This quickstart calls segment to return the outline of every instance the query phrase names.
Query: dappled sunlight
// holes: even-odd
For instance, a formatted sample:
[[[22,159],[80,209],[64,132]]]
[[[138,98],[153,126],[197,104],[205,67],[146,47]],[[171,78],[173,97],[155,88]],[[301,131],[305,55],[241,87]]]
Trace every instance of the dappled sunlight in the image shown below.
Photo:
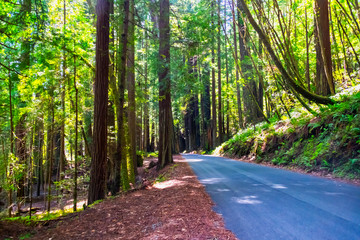
[[[221,192],[229,192],[231,190],[229,189],[216,189],[216,191]]]
[[[222,182],[222,181],[226,179],[223,178],[206,178],[208,179],[203,179],[199,181],[203,184],[214,184]]]
[[[186,159],[187,162],[201,162],[205,160],[202,159]]]
[[[53,214],[57,213],[61,211],[63,211],[67,213],[72,212],[73,206],[74,206],[73,201],[68,201],[70,202],[66,205],[63,205],[62,208],[56,207],[52,207],[50,211],[51,214]],[[87,200],[81,200],[83,201],[78,201],[76,205],[77,205],[77,209],[79,210],[83,209],[83,206],[87,204]],[[47,210],[45,209],[38,211],[33,215],[42,215],[47,213]]]
[[[83,200],[83,201],[76,202],[78,203],[76,204],[78,209],[83,208],[83,205],[86,204],[87,204],[87,200]],[[67,205],[63,208],[65,209],[68,209],[73,208],[74,204],[72,203]]]
[[[194,176],[186,176],[182,177],[182,179],[193,179],[197,177]]]
[[[235,202],[239,204],[253,205],[257,204],[261,204],[263,202],[259,200],[258,201],[257,196],[246,196],[244,197],[238,198],[234,197],[231,199]]]
[[[270,186],[273,188],[276,189],[287,189],[287,187],[281,184],[274,184]]]
[[[344,193],[332,192],[325,192],[325,196],[326,195],[334,196],[345,195]]]
[[[153,185],[154,188],[159,189],[164,189],[172,187],[181,186],[185,185],[186,183],[187,182],[176,180],[170,180],[168,181],[160,182]]]

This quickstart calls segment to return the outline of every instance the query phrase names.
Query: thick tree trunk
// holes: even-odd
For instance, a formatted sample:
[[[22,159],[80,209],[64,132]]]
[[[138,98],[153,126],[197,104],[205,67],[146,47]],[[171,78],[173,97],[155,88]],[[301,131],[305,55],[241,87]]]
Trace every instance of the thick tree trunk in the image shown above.
[[[159,155],[157,168],[160,169],[166,165],[173,162],[172,153],[173,128],[171,108],[171,86],[169,66],[170,64],[170,27],[169,23],[170,5],[169,0],[160,0],[160,9],[159,28],[160,32],[159,43],[159,56],[160,60],[159,77]]]
[[[243,97],[244,111],[246,114],[245,123],[252,123],[256,121],[258,114],[257,103],[254,101],[258,101],[258,88],[253,76],[253,70],[251,64],[247,60],[250,54],[246,45],[248,43],[248,39],[246,31],[246,27],[243,19],[241,18],[244,13],[244,7],[242,3],[238,0],[238,18],[239,40],[240,57],[241,63],[241,68],[244,75],[245,81],[243,89]],[[255,99],[251,96],[255,96]]]
[[[90,182],[88,200],[88,204],[90,204],[97,200],[105,198],[106,159],[107,155],[107,126],[106,128],[107,116],[108,90],[109,57],[109,20],[110,4],[108,0],[98,0],[96,9],[97,13],[97,24],[96,47],[96,73],[94,91],[95,98],[94,101],[94,134],[93,138],[94,146],[93,158],[91,164]]]
[[[118,59],[118,64],[119,68],[118,77],[119,102],[119,106],[117,110],[117,122],[118,126],[117,139],[117,147],[118,159],[116,162],[116,167],[121,173],[121,181],[123,188],[125,191],[130,188],[128,176],[126,145],[124,124],[125,120],[124,114],[125,92],[124,94],[126,79],[126,60],[128,45],[128,37],[129,15],[129,0],[124,0],[123,5],[122,4],[124,14],[123,19],[123,25],[121,30],[120,28],[121,36],[121,46],[119,46]],[[117,190],[120,186],[120,176],[118,173],[116,182],[117,186]]]
[[[134,14],[135,8],[134,4],[134,0],[130,0],[129,16],[128,41],[127,67],[127,78],[128,98],[129,102],[128,111],[128,117],[129,135],[130,141],[129,156],[130,164],[129,166],[133,168],[132,170],[135,175],[137,175],[137,169],[136,146],[136,113],[135,90],[135,35]],[[132,179],[133,182],[135,179]],[[132,176],[132,174],[129,175]]]
[[[335,94],[335,88],[333,80],[332,69],[331,51],[330,34],[329,21],[328,4],[328,0],[316,0],[315,3],[315,28],[317,31],[316,42],[317,64],[317,93],[326,96],[330,95]]]

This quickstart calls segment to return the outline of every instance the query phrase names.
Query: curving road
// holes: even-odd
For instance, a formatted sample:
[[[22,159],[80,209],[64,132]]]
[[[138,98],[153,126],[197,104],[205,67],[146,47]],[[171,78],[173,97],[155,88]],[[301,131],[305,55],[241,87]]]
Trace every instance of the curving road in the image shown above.
[[[304,239],[318,240],[325,239],[336,239],[353,240],[360,239],[360,187],[344,183],[292,172],[284,170],[212,156],[187,154],[183,156],[188,162],[209,194],[216,205],[214,209],[223,216],[226,225],[240,240]]]

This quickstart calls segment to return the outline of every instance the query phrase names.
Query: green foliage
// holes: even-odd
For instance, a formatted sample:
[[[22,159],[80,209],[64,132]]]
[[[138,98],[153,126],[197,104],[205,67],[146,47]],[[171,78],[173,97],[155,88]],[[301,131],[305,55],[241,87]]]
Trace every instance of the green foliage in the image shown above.
[[[29,233],[26,233],[20,236],[19,237],[20,240],[29,239],[31,238],[33,234]]]
[[[91,208],[100,203],[104,201],[104,199],[100,199],[102,200],[97,200],[92,203],[93,204],[88,205],[89,208]]]
[[[256,162],[269,161],[276,165],[299,167],[309,171],[323,170],[333,172],[336,176],[350,178],[360,178],[360,94],[356,93],[343,99],[347,100],[331,106],[322,107],[320,115],[315,118],[311,118],[307,115],[299,114],[297,119],[294,117],[290,120],[268,123],[262,123],[255,126],[240,131],[231,139],[226,142],[217,149],[217,153],[240,157],[246,155],[256,155]]]
[[[163,182],[167,180],[166,176],[163,174],[159,174],[155,180],[154,179],[154,184],[157,183]]]
[[[74,213],[73,208],[69,208],[69,209],[60,210],[52,211],[49,213],[46,212],[41,214],[33,214],[31,218],[27,215],[28,216],[20,216],[14,217],[8,218],[10,217],[5,217],[3,220],[23,223],[27,225],[36,225],[42,222],[58,219],[58,218],[66,216],[70,214]],[[83,210],[84,209],[78,209],[77,212],[79,212]],[[93,206],[94,204],[90,205]]]

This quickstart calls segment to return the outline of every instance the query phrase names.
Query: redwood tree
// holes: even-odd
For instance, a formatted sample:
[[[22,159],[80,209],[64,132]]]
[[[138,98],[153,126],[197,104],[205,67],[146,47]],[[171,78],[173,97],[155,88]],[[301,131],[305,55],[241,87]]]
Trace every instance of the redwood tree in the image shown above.
[[[93,144],[94,150],[91,165],[90,182],[88,200],[88,204],[90,204],[97,200],[105,198],[105,187],[106,165],[107,143],[107,112],[108,90],[109,60],[109,22],[110,4],[108,0],[98,0],[96,9],[97,15],[97,22],[96,29],[97,27],[96,40],[96,67],[94,93],[95,96],[94,101],[94,125]]]
[[[315,29],[317,34],[315,34],[316,44],[316,48],[317,62],[316,66],[317,72],[315,81],[317,93],[318,94],[326,96],[333,94],[335,94],[335,90],[332,73],[331,45],[330,38],[329,21],[328,0],[315,0],[315,13],[316,11],[315,20]]]
[[[169,15],[170,5],[169,0],[160,0],[160,7],[159,30],[160,33],[159,38],[159,56],[160,64],[158,76],[159,78],[159,152],[158,169],[163,168],[165,165],[173,162],[172,155],[172,136],[173,130],[171,102],[171,94],[170,90],[171,88],[169,67],[170,63],[170,34]]]

